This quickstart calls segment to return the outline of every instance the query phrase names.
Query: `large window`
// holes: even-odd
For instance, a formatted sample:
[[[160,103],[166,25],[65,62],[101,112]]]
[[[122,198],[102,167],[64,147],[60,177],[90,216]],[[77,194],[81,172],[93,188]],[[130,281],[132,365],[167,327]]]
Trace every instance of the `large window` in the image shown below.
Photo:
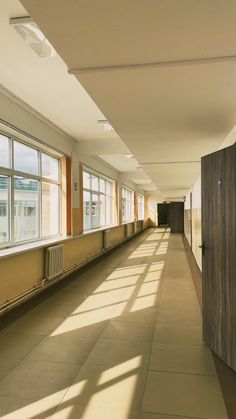
[[[114,221],[113,220],[114,197],[113,196],[113,181],[101,176],[88,171],[89,170],[84,170],[83,175],[83,214],[84,230],[88,230],[112,225]]]
[[[0,135],[0,246],[3,246],[55,236],[60,233],[60,160],[49,155],[35,148],[1,134]]]
[[[143,195],[138,193],[137,196],[137,210],[138,220],[143,220],[144,218],[144,197]]]
[[[122,187],[122,221],[123,223],[131,221],[135,220],[134,219],[134,192],[131,190],[125,187]]]

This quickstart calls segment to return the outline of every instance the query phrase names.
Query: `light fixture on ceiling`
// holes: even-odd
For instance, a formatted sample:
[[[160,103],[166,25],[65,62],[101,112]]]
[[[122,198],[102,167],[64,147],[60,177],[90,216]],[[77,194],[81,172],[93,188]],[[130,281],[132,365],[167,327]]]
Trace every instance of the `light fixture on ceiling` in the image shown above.
[[[128,159],[134,158],[133,154],[125,154],[125,157],[130,158]]]
[[[105,132],[110,132],[114,131],[114,129],[111,125],[107,120],[99,120],[98,119],[97,124],[101,126]]]
[[[17,32],[34,51],[38,56],[43,57],[53,57],[57,55],[56,51],[36,24],[31,17],[21,17],[17,18],[12,18],[9,20],[9,24],[12,25]]]

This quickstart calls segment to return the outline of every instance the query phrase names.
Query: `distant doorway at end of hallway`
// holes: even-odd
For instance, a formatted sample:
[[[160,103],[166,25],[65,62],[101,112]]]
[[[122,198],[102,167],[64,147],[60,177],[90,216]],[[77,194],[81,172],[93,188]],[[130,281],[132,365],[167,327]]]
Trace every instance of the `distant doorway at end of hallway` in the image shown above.
[[[167,226],[171,228],[171,232],[174,233],[183,233],[184,231],[184,203],[182,202],[171,202],[169,203],[161,203],[157,204],[158,220],[158,226]]]

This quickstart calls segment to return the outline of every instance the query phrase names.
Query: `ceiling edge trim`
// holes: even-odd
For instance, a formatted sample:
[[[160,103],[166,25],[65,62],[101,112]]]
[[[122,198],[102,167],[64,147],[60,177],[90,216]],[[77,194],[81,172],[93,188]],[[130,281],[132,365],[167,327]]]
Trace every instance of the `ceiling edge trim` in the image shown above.
[[[68,73],[73,75],[86,73],[103,72],[117,71],[126,70],[132,70],[149,68],[164,67],[169,67],[187,65],[192,65],[211,64],[236,60],[236,54],[232,55],[223,56],[205,57],[201,57],[189,59],[184,59],[167,61],[163,61],[142,63],[124,64],[118,65],[104,66],[100,66],[80,68],[69,68]]]
[[[202,162],[199,160],[195,160],[197,161],[175,161],[153,162],[140,162],[140,164],[145,165],[160,165],[164,164],[162,165],[169,164],[176,164],[195,163],[199,164]]]

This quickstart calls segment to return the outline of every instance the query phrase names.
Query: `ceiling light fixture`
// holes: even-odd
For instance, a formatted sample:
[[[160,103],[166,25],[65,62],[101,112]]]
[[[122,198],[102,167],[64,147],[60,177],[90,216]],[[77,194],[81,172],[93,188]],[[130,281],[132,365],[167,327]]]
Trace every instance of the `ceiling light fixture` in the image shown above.
[[[132,155],[134,154],[125,154],[126,157],[130,159],[135,157]]]
[[[12,25],[17,32],[34,51],[38,56],[43,57],[53,57],[57,55],[56,51],[36,24],[31,17],[21,17],[17,18],[12,18],[9,20],[9,24]]]
[[[99,120],[98,119],[97,124],[101,126],[105,132],[109,132],[114,131],[114,129],[111,125],[107,120]]]

